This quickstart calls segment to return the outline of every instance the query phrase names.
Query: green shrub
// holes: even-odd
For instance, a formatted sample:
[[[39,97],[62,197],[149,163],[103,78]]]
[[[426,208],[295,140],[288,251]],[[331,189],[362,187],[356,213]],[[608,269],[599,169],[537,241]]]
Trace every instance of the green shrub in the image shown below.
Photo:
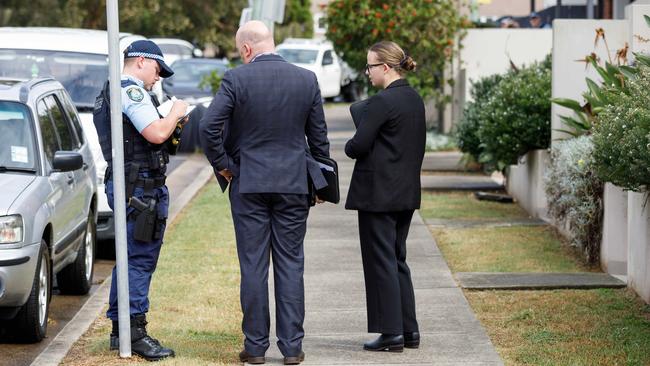
[[[590,263],[598,262],[602,229],[603,207],[603,183],[595,173],[593,151],[593,142],[591,136],[582,136],[580,137],[561,141],[554,145],[551,151],[551,163],[545,176],[545,186],[550,216],[558,223],[568,228],[571,234],[571,242],[583,252]]]
[[[490,164],[502,171],[509,165],[516,164],[519,158],[531,150],[548,148],[550,141],[551,130],[550,126],[551,108],[551,62],[550,55],[542,62],[534,63],[528,67],[507,73],[494,89],[484,107],[478,133],[483,151],[478,162]]]
[[[602,91],[607,94],[608,103],[597,117],[597,122],[593,128],[594,140],[594,154],[596,161],[596,170],[600,178],[605,181],[610,182],[627,190],[638,191],[645,191],[650,184],[650,67],[641,64],[638,70],[637,77],[634,81],[628,82],[624,91],[617,88],[607,88]]]
[[[466,103],[463,110],[463,114],[455,129],[455,135],[457,139],[458,148],[464,153],[468,154],[476,161],[478,161],[482,152],[481,143],[478,134],[479,126],[485,113],[485,105],[489,98],[491,92],[501,80],[503,76],[498,74],[494,74],[480,79],[472,84],[471,94],[472,100]]]

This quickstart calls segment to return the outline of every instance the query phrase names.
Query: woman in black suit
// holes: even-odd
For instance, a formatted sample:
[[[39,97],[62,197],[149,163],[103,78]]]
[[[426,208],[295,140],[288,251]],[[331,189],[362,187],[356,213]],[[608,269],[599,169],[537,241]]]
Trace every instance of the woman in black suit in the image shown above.
[[[414,70],[416,64],[396,43],[384,41],[373,45],[367,53],[366,72],[373,86],[384,89],[361,104],[350,108],[364,108],[360,113],[353,113],[357,130],[353,138],[346,143],[345,154],[356,160],[345,208],[358,211],[359,230],[365,281],[369,333],[382,333],[376,340],[364,344],[365,350],[402,352],[404,347],[417,349],[420,339],[416,318],[414,294],[409,268],[406,262],[406,239],[414,210],[420,207],[420,172],[425,148],[426,130],[424,105],[422,99],[403,77],[406,72]]]

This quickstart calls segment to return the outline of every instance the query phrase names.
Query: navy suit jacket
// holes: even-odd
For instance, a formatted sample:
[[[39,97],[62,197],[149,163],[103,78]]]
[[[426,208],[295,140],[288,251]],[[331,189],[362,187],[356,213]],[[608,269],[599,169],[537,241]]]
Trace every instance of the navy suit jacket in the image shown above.
[[[329,156],[329,145],[320,92],[316,77],[314,73],[286,62],[281,56],[274,54],[265,54],[259,56],[252,62],[227,71],[224,75],[219,89],[200,123],[201,143],[205,153],[213,168],[222,190],[227,188],[228,182],[217,172],[228,168],[239,180],[239,193],[277,193],[308,194],[308,175],[318,190],[328,185],[312,155]]]

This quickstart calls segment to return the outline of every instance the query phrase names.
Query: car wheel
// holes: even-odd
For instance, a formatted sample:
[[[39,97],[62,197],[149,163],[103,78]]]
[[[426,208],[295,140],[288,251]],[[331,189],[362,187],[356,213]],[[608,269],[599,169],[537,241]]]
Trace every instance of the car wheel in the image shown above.
[[[11,321],[10,326],[9,333],[14,335],[18,341],[33,343],[41,341],[45,337],[46,333],[51,295],[51,275],[50,258],[48,248],[44,240],[41,240],[38,262],[32,287],[28,300],[21,308],[15,318]]]
[[[96,245],[96,226],[94,213],[91,211],[89,215],[83,241],[79,248],[76,260],[64,268],[57,274],[57,281],[58,287],[61,293],[66,294],[83,295],[88,293],[92,285],[92,281],[94,270],[95,249]]]

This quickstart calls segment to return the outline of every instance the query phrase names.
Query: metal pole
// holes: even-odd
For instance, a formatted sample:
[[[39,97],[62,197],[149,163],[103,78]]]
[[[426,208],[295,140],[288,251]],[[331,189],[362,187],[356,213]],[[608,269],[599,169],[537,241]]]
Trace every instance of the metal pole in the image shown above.
[[[128,273],[128,264],[126,240],[126,218],[125,183],[122,119],[122,109],[120,83],[119,17],[118,6],[118,0],[108,0],[106,4],[107,10],[108,47],[109,51],[109,69],[112,147],[113,153],[112,160],[113,164],[114,200],[114,210],[116,257],[118,302],[119,338],[119,349],[120,357],[127,358],[131,357],[131,346]]]
[[[535,12],[535,0],[530,0],[530,10],[531,14],[533,12]]]
[[[588,19],[593,19],[594,17],[594,1],[592,0],[587,0],[586,6],[587,6],[586,12],[587,18]]]
[[[561,16],[561,14],[562,0],[556,0],[555,17],[555,19],[559,19]]]

